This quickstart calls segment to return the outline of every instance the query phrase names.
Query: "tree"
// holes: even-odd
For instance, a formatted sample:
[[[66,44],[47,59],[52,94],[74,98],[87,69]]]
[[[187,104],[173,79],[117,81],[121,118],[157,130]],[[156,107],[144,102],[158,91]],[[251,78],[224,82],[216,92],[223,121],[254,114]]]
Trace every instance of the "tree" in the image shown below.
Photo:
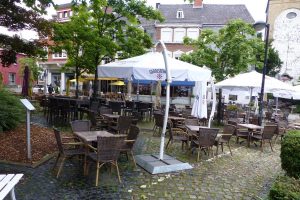
[[[262,68],[263,62],[256,57],[263,58],[263,52],[264,45],[263,41],[255,36],[255,31],[252,25],[248,24],[241,20],[232,20],[225,27],[221,28],[218,32],[208,29],[203,30],[199,36],[198,40],[194,40],[187,38],[184,39],[185,44],[193,45],[195,47],[195,51],[187,55],[186,54],[181,57],[182,60],[186,61],[199,66],[208,66],[212,71],[212,75],[215,77],[216,81],[221,81],[229,76],[233,76],[241,72],[244,72],[248,70],[249,66],[253,65]],[[221,123],[221,104],[222,92],[220,88],[219,92],[218,115],[218,122]]]
[[[139,28],[140,21],[140,17],[147,19],[161,20],[163,19],[160,13],[152,8],[153,7],[146,6],[145,2],[140,0],[129,1],[125,0],[93,0],[83,1],[76,1],[73,8],[74,12],[74,17],[71,18],[70,24],[75,23],[76,35],[78,42],[66,42],[70,39],[63,39],[59,31],[54,31],[54,35],[53,39],[58,43],[65,44],[66,43],[70,44],[69,51],[64,44],[63,48],[68,52],[68,61],[75,60],[78,52],[72,52],[70,50],[79,47],[81,48],[81,55],[80,59],[85,61],[86,64],[79,66],[83,69],[91,73],[95,73],[94,88],[94,97],[97,93],[97,86],[96,82],[98,78],[97,70],[97,66],[100,65],[105,58],[114,59],[118,52],[121,52],[121,58],[139,55],[145,53],[146,50],[153,46],[149,35]],[[78,16],[82,16],[85,20],[84,23],[76,23]],[[67,36],[70,38],[74,36],[74,33],[73,36]],[[78,30],[85,30],[83,32]],[[73,62],[74,66],[77,65]]]
[[[279,56],[279,54],[277,50],[272,46],[272,41],[271,39],[268,43],[268,52],[267,69],[267,75],[274,77],[274,76],[280,72],[280,68],[281,68],[283,62],[281,60]],[[263,72],[262,68],[256,68],[256,72],[257,71],[261,73]],[[262,61],[263,63],[263,60]]]
[[[50,30],[49,22],[43,18],[42,19],[42,14],[46,14],[46,8],[53,4],[52,0],[0,0],[0,26],[6,27],[9,31],[30,30],[37,31],[39,35],[43,37],[48,35]],[[0,33],[0,46],[3,50],[0,56],[1,62],[3,66],[8,66],[13,63],[16,63],[16,57],[17,53],[23,53],[29,56],[46,55],[42,48],[44,44],[38,40],[30,41],[26,41],[17,36],[10,36]]]
[[[217,82],[223,80],[229,76],[233,76],[241,72],[244,72],[248,70],[249,65],[254,65],[261,69],[263,65],[262,59],[257,59],[257,55],[263,58],[263,51],[264,45],[263,41],[255,36],[255,31],[250,24],[248,24],[241,20],[234,20],[229,22],[226,26],[222,28],[217,32],[210,29],[206,29],[202,31],[197,41],[187,38],[184,39],[185,44],[192,45],[196,48],[192,53],[183,55],[181,59],[199,66],[203,66],[204,65],[210,68]]]

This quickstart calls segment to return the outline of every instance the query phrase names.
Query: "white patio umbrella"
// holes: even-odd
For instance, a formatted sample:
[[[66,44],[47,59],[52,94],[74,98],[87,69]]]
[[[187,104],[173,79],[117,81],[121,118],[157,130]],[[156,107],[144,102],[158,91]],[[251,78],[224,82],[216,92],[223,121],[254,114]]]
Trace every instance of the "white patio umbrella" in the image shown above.
[[[164,119],[164,124],[161,136],[160,155],[160,160],[163,160],[163,152],[166,126],[168,115],[169,102],[170,96],[170,84],[172,80],[177,81],[201,81],[206,83],[210,80],[211,76],[211,71],[208,69],[199,67],[176,59],[172,58],[166,56],[166,50],[162,41],[161,43],[164,48],[163,54],[157,52],[153,52],[147,53],[143,55],[134,57],[127,59],[109,63],[104,65],[98,66],[98,77],[116,77],[125,79],[129,79],[133,78],[137,80],[153,80],[158,81],[167,80],[166,108],[166,111]],[[166,77],[168,73],[169,77]]]
[[[237,90],[248,90],[251,88],[256,91],[259,92],[261,87],[262,78],[262,74],[259,73],[255,71],[250,71],[252,72],[243,73],[236,76],[232,78],[229,78],[220,82],[215,85],[217,89],[220,88],[230,89],[234,88]],[[267,76],[265,76],[265,92],[268,93],[272,93],[284,91],[295,91],[295,89],[291,86],[275,78]]]

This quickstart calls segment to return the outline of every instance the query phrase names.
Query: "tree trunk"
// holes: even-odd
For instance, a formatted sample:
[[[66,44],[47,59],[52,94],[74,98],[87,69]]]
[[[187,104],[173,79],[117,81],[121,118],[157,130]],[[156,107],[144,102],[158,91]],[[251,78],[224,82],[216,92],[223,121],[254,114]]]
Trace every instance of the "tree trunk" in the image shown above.
[[[96,65],[95,74],[93,86],[93,96],[95,99],[98,95],[97,96],[98,90],[98,82],[97,84],[98,78],[97,67]]]
[[[76,86],[75,95],[77,99],[79,96],[79,69],[77,65],[76,67]]]

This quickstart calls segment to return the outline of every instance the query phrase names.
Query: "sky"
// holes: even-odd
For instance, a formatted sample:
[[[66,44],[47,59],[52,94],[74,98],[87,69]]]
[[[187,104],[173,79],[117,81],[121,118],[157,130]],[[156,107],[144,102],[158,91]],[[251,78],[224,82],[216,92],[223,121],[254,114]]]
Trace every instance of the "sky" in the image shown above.
[[[255,21],[265,21],[265,12],[267,1],[268,0],[203,0],[204,5],[205,4],[245,4],[250,13],[251,14]],[[13,32],[8,32],[5,28],[0,26],[0,31],[1,33],[5,33],[10,35],[17,34],[21,37],[28,40],[35,39],[37,38],[37,34],[31,31]],[[177,4],[188,3],[188,0],[185,3],[184,0],[146,0],[148,5],[155,7],[156,3],[167,4]],[[55,12],[54,8],[49,8],[48,11],[48,16],[44,16],[47,18],[51,18],[51,16],[56,13]],[[54,0],[54,3],[58,4],[62,4],[70,2],[70,0]]]

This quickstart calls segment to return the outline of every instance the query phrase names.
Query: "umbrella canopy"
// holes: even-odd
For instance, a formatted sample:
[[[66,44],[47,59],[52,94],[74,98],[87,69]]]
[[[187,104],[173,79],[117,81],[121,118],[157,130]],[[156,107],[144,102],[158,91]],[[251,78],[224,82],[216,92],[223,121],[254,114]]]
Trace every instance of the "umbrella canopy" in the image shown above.
[[[130,58],[109,63],[104,65],[98,66],[98,77],[115,77],[119,78],[128,79],[132,78],[139,80],[155,80],[157,81],[162,80],[166,80],[166,74],[163,56],[161,53],[155,52],[151,52],[143,55]],[[170,73],[173,81],[203,81],[207,82],[211,76],[211,71],[208,69],[199,67],[176,59],[168,57],[168,64],[170,67]]]
[[[115,81],[117,82],[110,83],[110,85],[119,86],[123,86],[126,84],[122,81]]]
[[[26,97],[27,96],[29,96],[29,84],[30,76],[29,67],[27,66],[25,66],[24,71],[23,81],[22,90],[22,95]]]
[[[262,74],[259,73],[255,71],[251,71],[251,72],[240,74],[232,78],[229,78],[216,84],[216,88],[221,88],[230,89],[234,88],[237,90],[249,90],[249,88],[253,88],[254,91],[259,92],[259,91],[261,87],[262,78]],[[295,89],[291,86],[283,82],[271,77],[267,76],[265,76],[265,92],[268,93],[273,93],[283,91],[294,91]]]

